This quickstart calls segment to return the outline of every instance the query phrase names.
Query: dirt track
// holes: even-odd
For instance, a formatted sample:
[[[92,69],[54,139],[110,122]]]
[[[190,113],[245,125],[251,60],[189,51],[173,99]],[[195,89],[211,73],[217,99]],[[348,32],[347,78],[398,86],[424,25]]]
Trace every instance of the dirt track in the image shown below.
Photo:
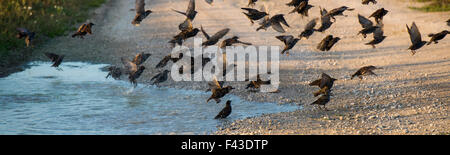
[[[410,43],[405,24],[409,25],[415,20],[424,40],[430,39],[425,34],[438,32],[449,28],[444,22],[450,17],[450,13],[422,13],[407,8],[410,4],[399,1],[379,0],[378,4],[366,6],[357,1],[347,1],[317,0],[309,2],[316,7],[310,9],[310,17],[304,18],[297,14],[286,14],[292,9],[284,5],[289,0],[273,1],[265,1],[271,15],[283,13],[291,26],[286,33],[298,36],[308,21],[319,16],[319,6],[328,10],[345,5],[356,9],[345,13],[348,17],[339,16],[330,29],[323,33],[317,32],[307,40],[301,40],[290,53],[290,56],[281,56],[280,65],[281,93],[274,94],[250,93],[244,89],[246,83],[236,82],[229,83],[237,88],[232,93],[248,100],[281,103],[295,103],[303,106],[302,110],[291,112],[267,115],[259,117],[240,120],[219,130],[216,134],[450,134],[449,104],[450,84],[450,65],[449,54],[450,42],[448,36],[438,44],[425,46],[413,57],[407,49]],[[33,51],[33,60],[47,60],[41,52],[50,51],[67,55],[65,61],[86,61],[96,63],[120,64],[120,57],[130,57],[139,52],[148,52],[154,54],[145,64],[148,68],[140,80],[143,84],[158,72],[154,67],[162,58],[171,52],[171,48],[167,41],[177,33],[178,24],[185,18],[170,9],[186,10],[188,0],[157,0],[147,1],[147,7],[155,12],[137,28],[130,24],[135,12],[129,10],[134,7],[134,1],[110,0],[105,6],[97,10],[95,15],[90,21],[95,22],[94,34],[83,40],[70,38],[69,36],[57,38]],[[257,24],[251,26],[249,21],[241,12],[240,7],[246,6],[246,2],[217,0],[212,7],[201,0],[197,0],[197,9],[199,13],[194,21],[194,27],[203,26],[207,32],[212,33],[224,28],[231,28],[230,33],[225,37],[240,36],[242,41],[247,41],[257,45],[283,45],[274,36],[281,34],[272,30],[255,32]],[[366,17],[381,6],[390,11],[384,19],[386,39],[374,49],[363,44],[370,41],[372,35],[365,39],[355,34],[361,29],[357,19],[358,12]],[[319,77],[322,71],[338,79],[333,88],[334,95],[327,106],[331,111],[321,111],[310,105],[315,99],[311,94],[317,88],[308,86],[309,82]],[[385,69],[375,71],[378,75],[359,80],[350,80],[350,76],[359,68],[368,65],[375,65]],[[315,47],[329,33],[342,39],[330,52],[318,52]],[[161,86],[204,90],[207,86],[205,82],[177,82],[169,81]],[[189,39],[185,45],[192,46],[193,40]],[[260,8],[263,2],[258,2],[256,8]],[[196,37],[204,37],[200,32]]]

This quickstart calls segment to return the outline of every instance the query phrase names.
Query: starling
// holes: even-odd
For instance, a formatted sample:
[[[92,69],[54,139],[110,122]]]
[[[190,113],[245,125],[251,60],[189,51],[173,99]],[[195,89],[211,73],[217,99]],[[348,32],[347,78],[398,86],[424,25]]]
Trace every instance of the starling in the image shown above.
[[[152,77],[150,81],[153,81],[152,84],[153,85],[161,83],[167,81],[168,77],[168,73],[171,71],[165,70],[164,71],[158,74],[153,77]]]
[[[317,48],[318,49],[321,51],[328,51],[341,39],[338,37],[334,37],[331,35],[326,36],[318,45]]]
[[[261,12],[255,9],[249,8],[240,8],[247,11],[249,13],[243,12],[251,22],[253,24],[255,20],[259,20],[263,18],[268,15],[266,12]]]
[[[229,99],[226,103],[226,105],[218,114],[214,119],[223,119],[229,116],[230,115],[232,111],[231,102]]]
[[[257,1],[259,0],[248,0],[249,2],[248,3],[248,7],[253,6],[255,6]]]
[[[315,95],[313,96],[318,96],[319,94],[324,93],[324,90],[331,90],[332,86],[333,88],[334,82],[338,79],[333,78],[328,75],[324,73],[322,73],[321,77],[322,78],[314,81],[309,84],[311,86],[317,86],[322,89],[317,92],[313,94]]]
[[[212,36],[210,37],[204,30],[202,26],[201,29],[201,30],[204,36],[206,37],[207,41],[203,42],[202,45],[202,46],[206,47],[209,46],[214,45],[223,37],[231,30],[228,28],[223,29]]]
[[[365,39],[367,36],[367,34],[374,33],[377,28],[382,28],[378,26],[379,25],[375,26],[374,27],[373,22],[363,16],[359,14],[358,15],[358,20],[361,25],[363,29],[360,31],[359,31],[357,35],[362,34]]]
[[[278,32],[282,33],[286,32],[280,23],[284,24],[285,26],[290,27],[286,21],[283,14],[278,14],[270,18],[266,17],[263,22],[262,22],[260,27],[258,27],[256,31],[258,31],[262,29],[267,30],[268,27],[271,27]]]
[[[354,9],[355,8],[350,8],[346,6],[342,6],[338,8],[336,8],[327,13],[327,15],[331,15],[329,16],[334,19],[335,20],[337,20],[333,17],[336,16],[342,16],[347,17],[347,15],[344,15],[343,12],[347,10],[349,11],[353,11]]]
[[[183,57],[183,53],[180,53],[178,57],[172,57],[172,54],[168,54],[170,55],[164,57],[156,66],[156,68],[161,68],[166,66],[169,61],[173,61],[171,62],[175,63],[182,59]]]
[[[227,47],[228,46],[232,46],[234,44],[241,43],[239,44],[249,45],[253,45],[250,43],[243,42],[239,40],[239,37],[235,36],[234,37],[227,39],[221,42],[220,46],[219,47],[219,48],[223,48],[222,49]]]
[[[136,64],[137,65],[141,65],[152,55],[148,53],[145,53],[141,52],[143,53],[138,53],[135,57],[132,62]]]
[[[377,23],[380,23],[385,15],[389,12],[390,11],[388,11],[383,8],[377,10],[369,16],[369,18],[373,17]]]
[[[289,35],[287,36],[284,35],[280,36],[276,36],[276,38],[283,42],[285,45],[285,46],[282,52],[280,53],[283,54],[287,51],[293,48],[297,43],[300,39],[296,38],[293,37],[295,36]],[[289,55],[289,52],[286,53]]]
[[[129,75],[128,77],[129,81],[134,85],[135,88],[137,86],[137,82],[136,79],[138,79],[146,68],[143,66],[139,66],[133,62],[126,59],[127,58],[122,57],[121,60],[123,64],[125,67],[124,73]]]
[[[352,75],[351,79],[352,79],[356,76],[358,76],[361,80],[363,79],[362,76],[372,75],[376,75],[375,76],[377,75],[372,71],[376,69],[381,69],[383,68],[378,68],[374,66],[370,65],[371,66],[365,66],[361,68],[355,73]]]
[[[216,78],[214,76],[213,82],[215,83],[216,87],[211,90],[212,94],[207,100],[206,102],[208,103],[211,99],[213,99],[217,102],[215,103],[220,103],[221,100],[219,99],[225,96],[227,94],[233,89],[234,89],[233,87],[229,86],[224,87],[220,85]]]
[[[422,41],[420,32],[419,31],[415,23],[416,22],[413,22],[411,27],[408,27],[408,25],[406,25],[408,32],[410,36],[410,41],[411,39],[412,45],[407,49],[411,50],[413,56],[416,52],[415,50],[419,49],[426,44],[426,41]]]
[[[171,43],[173,47],[177,44],[181,46],[183,42],[184,41],[189,38],[196,36],[197,34],[200,30],[197,28],[193,28],[192,23],[190,19],[186,19],[183,23],[179,25],[179,29],[182,31],[180,33],[173,37],[173,39],[168,42]]]
[[[292,10],[289,14],[296,12],[297,12],[297,13],[302,15],[302,17],[304,16],[308,17],[308,10],[312,8],[313,7],[315,6],[313,6],[308,4],[308,1],[304,1],[302,2]]]
[[[330,100],[330,94],[327,94],[323,95],[314,102],[309,105],[313,105],[317,104],[318,105],[320,109],[323,109],[319,106],[322,105],[326,111],[328,111],[325,106]]]
[[[446,21],[448,26],[450,26],[450,19],[449,19]]]
[[[384,34],[383,32],[383,28],[381,27],[379,27],[375,29],[373,37],[373,40],[365,44],[366,45],[370,45],[374,48],[376,48],[375,45],[380,43],[387,37],[382,34]]]
[[[133,18],[132,24],[136,26],[139,26],[142,21],[149,15],[153,12],[150,10],[145,10],[145,0],[136,0],[135,3],[136,7],[135,5],[136,15],[134,19]]]
[[[300,5],[302,3],[300,2],[309,1],[307,0],[290,0],[292,1],[286,4],[288,6],[292,6],[296,7]]]
[[[65,56],[63,55],[59,55],[52,53],[46,53],[48,52],[44,53],[48,58],[50,58],[53,63],[51,67],[59,68],[59,66],[62,62]]]
[[[258,89],[262,86],[260,85],[267,85],[271,84],[271,80],[265,81],[264,81],[261,79],[259,73],[257,76],[257,80],[255,81],[250,81],[249,85],[248,83],[245,89],[254,88],[254,89]]]
[[[193,21],[195,17],[198,12],[196,11],[195,10],[195,0],[190,0],[188,7],[186,11],[187,12],[182,12],[177,10],[171,9],[174,11],[181,14],[186,16],[187,18],[188,19],[192,21]]]
[[[208,92],[213,90],[211,89],[215,89],[218,88],[215,82],[213,81],[209,82],[208,81],[208,86],[209,88],[205,91]],[[225,82],[226,81],[218,81],[220,87],[224,87],[223,86]]]
[[[362,4],[364,5],[368,5],[371,1],[373,3],[371,4],[375,4],[378,2],[375,0],[362,0]]]
[[[214,0],[205,0],[205,2],[211,5],[212,5],[213,1]]]
[[[109,73],[107,74],[106,78],[110,78],[108,77],[110,76],[116,80],[120,80],[120,76],[122,75],[122,69],[116,66],[109,66],[108,69]]]
[[[35,36],[35,32],[31,32],[27,29],[23,28],[16,28],[17,32],[16,38],[17,37],[19,39],[25,38],[25,42],[27,47],[28,47],[32,44],[31,43]]]
[[[431,34],[427,35],[432,38],[430,40],[427,44],[427,45],[431,44],[433,41],[436,45],[437,44],[439,40],[443,39],[446,35],[450,33],[449,31],[445,30],[436,34]]]
[[[299,39],[303,38],[303,37],[307,39],[313,34],[315,30],[314,28],[316,25],[318,18],[314,18],[316,19],[312,19],[306,26],[303,32],[301,32],[300,36],[299,34]]]
[[[92,34],[92,26],[96,24],[90,23],[86,23],[88,24],[84,24],[80,26],[76,33],[73,34],[72,37],[73,38],[77,36],[79,36],[81,38],[85,38],[83,37],[87,34]]]
[[[322,32],[323,32],[329,28],[330,28],[333,23],[332,21],[331,23],[331,16],[326,14],[328,13],[326,9],[321,9],[320,7],[321,19],[321,26],[315,31]]]

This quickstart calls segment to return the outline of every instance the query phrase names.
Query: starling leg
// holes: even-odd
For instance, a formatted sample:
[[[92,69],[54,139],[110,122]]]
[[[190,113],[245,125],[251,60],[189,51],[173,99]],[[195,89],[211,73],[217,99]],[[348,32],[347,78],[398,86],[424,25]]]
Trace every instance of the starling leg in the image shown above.
[[[373,49],[377,48],[375,46],[375,45],[372,44]]]
[[[325,111],[329,111],[324,104],[323,108],[324,106]]]

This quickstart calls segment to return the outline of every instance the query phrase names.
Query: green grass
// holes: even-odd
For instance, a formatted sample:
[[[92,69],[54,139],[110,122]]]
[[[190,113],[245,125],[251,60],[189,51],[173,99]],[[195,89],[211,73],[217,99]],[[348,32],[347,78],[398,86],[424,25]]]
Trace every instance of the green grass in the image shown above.
[[[28,29],[37,33],[35,41],[43,40],[41,38],[52,38],[58,36],[66,35],[69,29],[70,31],[77,30],[75,24],[83,22],[88,18],[90,9],[98,7],[107,0],[0,0],[0,57],[7,55],[12,50],[26,47],[24,41],[15,38],[17,27],[23,27]]]
[[[422,11],[427,12],[439,12],[450,11],[450,0],[417,0],[415,1],[422,2],[428,3],[428,4],[422,7],[410,7],[413,9]]]

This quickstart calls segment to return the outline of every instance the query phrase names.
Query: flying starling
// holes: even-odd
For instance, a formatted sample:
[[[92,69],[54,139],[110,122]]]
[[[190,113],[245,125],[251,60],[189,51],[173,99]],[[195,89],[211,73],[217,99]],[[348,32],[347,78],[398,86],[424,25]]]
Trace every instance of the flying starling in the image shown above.
[[[278,32],[283,33],[285,32],[284,28],[282,27],[281,23],[286,26],[289,27],[290,27],[286,21],[283,14],[278,14],[270,18],[266,17],[262,23],[260,23],[261,26],[257,28],[256,32],[262,29],[267,30],[268,27],[271,27]]]
[[[317,48],[318,49],[321,51],[328,51],[341,39],[338,37],[334,37],[331,35],[326,36],[318,45]]]
[[[152,13],[152,11],[150,10],[145,10],[145,0],[136,0],[135,3],[136,16],[135,17],[131,23],[136,26],[140,26],[140,24],[146,17]]]
[[[35,36],[35,32],[32,32],[25,28],[16,28],[17,32],[16,38],[17,37],[19,39],[25,38],[25,42],[27,47],[28,47],[32,44],[31,43]]]
[[[163,82],[167,81],[168,77],[168,73],[171,71],[165,70],[164,71],[158,74],[153,77],[152,77],[150,81],[154,81],[152,83],[152,85],[156,85]]]
[[[302,15],[302,17],[304,16],[308,17],[308,13],[309,9],[313,8],[311,7],[315,7],[313,6],[308,4],[308,1],[304,1],[299,4],[301,5],[296,6],[289,14],[296,12],[297,12],[297,13]]]
[[[238,43],[246,45],[253,45],[250,43],[243,42],[239,40],[239,37],[235,36],[234,37],[227,39],[221,42],[220,46],[218,47],[222,49],[227,47],[228,46],[232,46],[234,44],[238,44]]]
[[[319,108],[322,109],[320,106],[321,104],[325,110],[328,111],[328,109],[326,109],[326,105],[330,100],[330,94],[327,94],[323,95],[314,102],[309,105],[316,105],[314,104],[318,105]]]
[[[354,9],[355,8],[350,8],[346,6],[342,6],[338,8],[336,8],[327,13],[327,15],[331,15],[329,16],[334,19],[335,20],[337,20],[333,17],[336,16],[342,16],[347,17],[347,15],[344,15],[343,12],[348,10],[349,11],[353,11]]]
[[[248,6],[246,7],[254,6],[257,4],[255,3],[259,0],[248,0]]]
[[[329,28],[330,28],[333,23],[332,21],[331,23],[331,16],[326,14],[328,13],[326,9],[324,9],[320,8],[321,18],[321,26],[315,31],[322,32],[323,32]]]
[[[136,81],[141,75],[146,68],[143,66],[139,66],[133,62],[123,57],[122,56],[121,60],[124,66],[125,66],[124,73],[129,75],[128,77],[129,81],[134,85],[135,88],[137,85],[137,81]]]
[[[294,38],[294,36],[290,35],[284,36],[286,35],[281,35],[283,36],[276,36],[276,38],[283,42],[285,45],[285,46],[282,52],[280,53],[283,54],[287,51],[293,48],[297,43],[300,39],[298,38]],[[289,55],[289,52],[286,53]]]
[[[315,18],[311,20],[306,26],[303,32],[300,32],[302,33],[298,36],[300,40],[301,39],[303,38],[303,37],[307,39],[313,34],[315,30],[314,28],[316,25],[318,18]]]
[[[220,103],[221,100],[219,99],[225,96],[227,94],[233,89],[234,89],[234,88],[230,86],[222,87],[219,83],[215,77],[214,76],[213,82],[215,83],[216,87],[211,90],[212,94],[207,100],[206,102],[208,103],[211,99],[213,99],[217,102],[215,103]]]
[[[422,41],[420,32],[419,31],[415,23],[416,22],[413,22],[411,27],[408,27],[408,25],[406,25],[408,32],[410,36],[410,41],[411,39],[412,45],[407,49],[411,50],[413,56],[416,52],[415,50],[419,49],[427,43],[426,41]]]
[[[230,115],[232,111],[231,102],[229,99],[226,103],[226,105],[218,114],[214,119],[223,119],[229,116]]]
[[[360,31],[359,31],[357,35],[362,34],[365,39],[367,36],[367,34],[374,33],[377,28],[381,28],[381,27],[377,25],[376,27],[373,23],[373,22],[363,16],[359,14],[358,15],[358,20],[361,25],[363,29]]]
[[[206,38],[207,40],[201,44],[205,47],[209,46],[214,45],[230,31],[230,29],[228,28],[223,29],[218,32],[212,36],[210,37],[204,30],[202,26],[201,29],[201,30],[203,34]]]
[[[170,54],[164,57],[156,66],[156,68],[162,68],[166,66],[169,61],[173,61],[171,62],[175,63],[182,59],[183,57],[183,53],[179,53],[179,56],[178,57],[174,56],[171,55],[173,54]]]
[[[317,96],[324,93],[328,93],[328,90],[331,90],[332,86],[333,88],[334,82],[334,81],[338,80],[330,76],[322,72],[321,79],[316,80],[310,83],[309,85],[312,86],[317,86],[321,89],[319,91],[314,93],[314,96]]]
[[[59,55],[52,53],[45,52],[47,53],[43,53],[49,58],[50,58],[53,63],[51,67],[54,67],[58,69],[58,70],[62,70],[58,68],[60,67],[59,66],[62,62],[65,56],[63,55]]]
[[[302,3],[300,2],[309,1],[307,0],[290,0],[292,1],[286,4],[288,6],[292,6],[296,7],[300,5]]]
[[[195,0],[190,0],[188,7],[186,11],[187,12],[182,12],[177,10],[171,9],[174,11],[181,14],[186,16],[187,18],[188,19],[192,21],[193,21],[195,17],[198,12],[196,11],[195,10]]]
[[[120,80],[120,76],[122,75],[122,69],[116,66],[109,66],[108,69],[109,73],[107,74],[106,78],[110,78],[108,77],[110,76],[116,80]]]
[[[375,45],[380,43],[387,37],[383,35],[384,33],[383,34],[383,29],[381,25],[380,27],[376,28],[374,32],[373,39],[373,40],[365,44],[366,45],[370,45],[374,48],[376,48]]]
[[[177,44],[181,46],[183,42],[189,38],[196,36],[197,34],[200,30],[197,28],[193,28],[193,27],[192,23],[190,19],[186,19],[183,23],[179,25],[179,29],[182,31],[180,33],[173,37],[173,39],[168,42],[171,43],[174,48],[175,46],[175,44]]]
[[[383,9],[385,8],[382,8],[377,10],[369,16],[369,18],[373,17],[377,23],[380,23],[383,19],[383,17],[390,11]]]
[[[362,0],[362,4],[364,5],[368,5],[371,1],[373,3],[371,4],[375,4],[378,2],[375,0]]]
[[[356,76],[358,76],[362,81],[363,77],[361,76],[375,75],[376,77],[376,74],[372,71],[376,69],[381,69],[383,68],[378,68],[374,66],[370,65],[371,66],[365,66],[361,68],[355,73],[352,75],[351,79],[352,79]]]
[[[72,35],[72,39],[73,38],[77,36],[79,36],[81,38],[85,38],[83,37],[87,34],[92,34],[92,26],[96,24],[90,23],[86,23],[88,24],[82,24],[77,31],[77,32]]]
[[[241,12],[246,15],[249,20],[250,20],[253,25],[254,21],[259,20],[263,18],[268,15],[266,12],[261,12],[255,9],[249,8],[240,8],[247,11],[247,13],[245,12]]]
[[[446,35],[450,33],[449,31],[445,30],[436,34],[432,34],[432,33],[427,36],[431,37],[430,41],[426,44],[428,45],[431,44],[433,41],[436,45],[437,44],[439,40],[443,39]]]

